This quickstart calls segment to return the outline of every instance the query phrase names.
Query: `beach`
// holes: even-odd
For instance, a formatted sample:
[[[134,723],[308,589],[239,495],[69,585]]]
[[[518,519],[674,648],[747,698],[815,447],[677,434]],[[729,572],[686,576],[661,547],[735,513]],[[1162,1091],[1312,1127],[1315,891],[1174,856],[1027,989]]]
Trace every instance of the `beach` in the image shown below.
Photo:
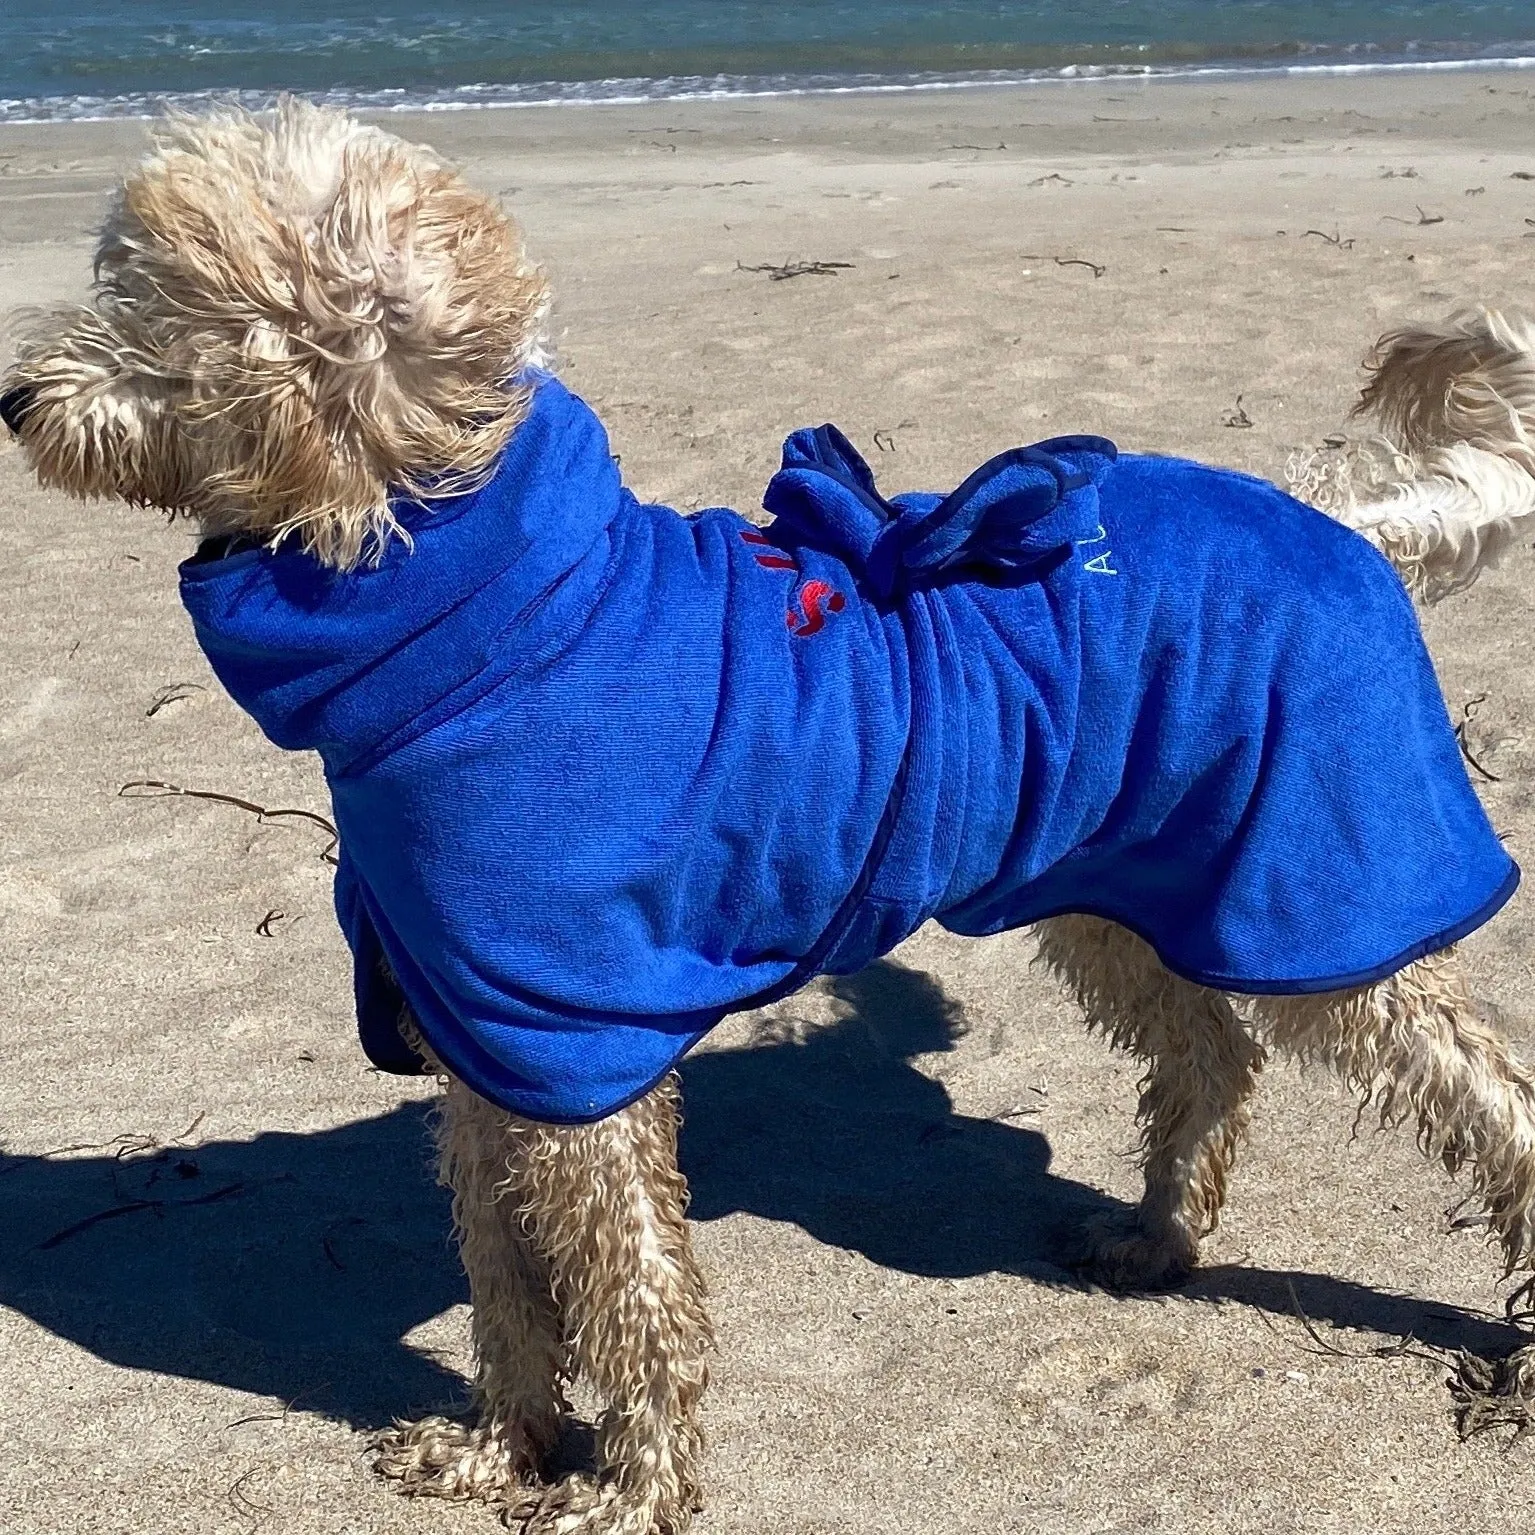
[[[1067,1268],[1074,1229],[1135,1201],[1135,1064],[1088,1037],[1019,934],[971,943],[929,927],[871,971],[725,1022],[685,1066],[684,1168],[721,1343],[705,1412],[709,1500],[700,1535],[869,1535],[914,1531],[1503,1533],[1529,1517],[1535,1446],[1456,1438],[1444,1351],[1500,1356],[1528,1338],[1503,1323],[1499,1260],[1457,1207],[1467,1190],[1418,1157],[1408,1131],[1377,1135],[1328,1077],[1272,1067],[1208,1266],[1177,1294],[1122,1298],[1079,1285]],[[331,913],[327,836],[315,822],[165,793],[166,785],[323,814],[329,806],[317,760],[280,754],[218,688],[178,603],[174,570],[194,539],[149,510],[73,503],[35,486],[10,442],[0,443],[0,915],[0,1142],[0,1521],[13,1535],[494,1531],[490,1511],[402,1499],[368,1470],[369,1431],[462,1398],[468,1295],[427,1155],[430,1085],[371,1072],[354,1039],[349,958]],[[810,95],[382,115],[389,130],[432,143],[515,213],[557,294],[551,329],[561,375],[603,415],[628,483],[646,500],[755,509],[789,430],[832,420],[870,457],[884,491],[950,488],[991,453],[1055,434],[1090,433],[1276,477],[1345,422],[1368,346],[1391,325],[1473,303],[1535,305],[1535,71],[1422,71]],[[1535,845],[1535,671],[1530,666],[1535,555],[1527,542],[1423,624],[1491,820],[1521,861]],[[86,296],[92,241],[114,181],[141,149],[142,122],[0,126],[0,312]],[[1464,946],[1485,1013],[1535,1059],[1535,903],[1524,893]]]

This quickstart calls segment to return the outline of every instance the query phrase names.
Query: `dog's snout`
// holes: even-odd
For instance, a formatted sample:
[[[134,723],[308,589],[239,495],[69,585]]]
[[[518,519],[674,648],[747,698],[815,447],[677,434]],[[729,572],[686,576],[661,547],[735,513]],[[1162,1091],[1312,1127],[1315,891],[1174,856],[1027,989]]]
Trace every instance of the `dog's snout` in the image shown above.
[[[0,419],[13,434],[20,435],[24,422],[36,404],[35,391],[25,386],[17,386],[0,393]]]

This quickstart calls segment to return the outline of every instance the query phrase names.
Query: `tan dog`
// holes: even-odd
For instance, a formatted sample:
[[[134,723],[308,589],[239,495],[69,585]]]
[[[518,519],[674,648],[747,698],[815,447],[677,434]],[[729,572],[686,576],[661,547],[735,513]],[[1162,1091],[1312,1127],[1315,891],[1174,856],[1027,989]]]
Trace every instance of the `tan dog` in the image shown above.
[[[168,122],[116,201],[100,246],[94,303],[42,318],[5,379],[0,408],[43,482],[79,497],[119,497],[196,518],[205,534],[301,543],[321,563],[351,569],[395,535],[389,491],[440,494],[479,483],[517,429],[527,397],[510,382],[539,352],[549,293],[508,219],[431,154],[338,115],[287,101],[270,122],[231,113]],[[541,1534],[681,1532],[699,1503],[699,1411],[712,1335],[685,1222],[686,1188],[676,1162],[676,1080],[598,1124],[561,1128],[512,1118],[445,1073],[440,1155],[472,1291],[476,1422],[430,1418],[385,1435],[377,1465],[412,1493],[491,1500]],[[1090,1023],[1147,1066],[1140,1103],[1146,1188],[1134,1228],[1102,1237],[1096,1271],[1115,1284],[1169,1283],[1187,1272],[1216,1221],[1267,1048],[1329,1064],[1390,1122],[1411,1122],[1427,1155],[1469,1173],[1510,1271],[1535,1261],[1535,1079],[1476,1018],[1448,953],[1418,961],[1380,984],[1337,995],[1235,1000],[1173,976],[1137,938],[1103,920],[1072,915],[1042,924],[1042,957],[1078,996]],[[1487,314],[1384,342],[1366,398],[1396,442],[1300,473],[1311,498],[1382,546],[1414,589],[1430,598],[1468,583],[1535,505],[1535,347],[1528,332]],[[606,1398],[597,1475],[543,1488],[539,1471],[578,1375]]]

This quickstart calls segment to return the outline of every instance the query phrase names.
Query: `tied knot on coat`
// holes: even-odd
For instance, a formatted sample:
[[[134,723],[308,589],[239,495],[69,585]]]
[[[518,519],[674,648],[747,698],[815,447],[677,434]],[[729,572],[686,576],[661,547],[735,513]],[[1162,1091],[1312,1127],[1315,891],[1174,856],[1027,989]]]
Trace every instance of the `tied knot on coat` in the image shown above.
[[[1095,436],[1063,436],[1006,452],[987,461],[950,494],[906,493],[887,500],[877,490],[871,468],[835,426],[825,425],[796,432],[784,444],[782,467],[769,484],[762,504],[775,519],[768,536],[783,547],[805,546],[833,555],[854,570],[875,602],[893,604],[911,592],[964,579],[995,585],[1017,585],[1041,579],[1068,557],[1074,545],[1102,537],[1097,487],[1118,455],[1114,443]]]

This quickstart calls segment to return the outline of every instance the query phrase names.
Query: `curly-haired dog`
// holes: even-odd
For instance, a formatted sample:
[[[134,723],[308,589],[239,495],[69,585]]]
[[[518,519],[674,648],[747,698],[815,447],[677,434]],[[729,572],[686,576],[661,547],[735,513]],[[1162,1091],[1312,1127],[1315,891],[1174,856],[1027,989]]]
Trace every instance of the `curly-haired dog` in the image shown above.
[[[766,497],[773,524],[640,505],[623,487],[596,418],[539,366],[548,288],[504,216],[432,155],[338,115],[288,102],[268,121],[229,112],[167,123],[108,218],[92,304],[41,319],[6,376],[0,410],[44,482],[78,496],[117,496],[195,517],[205,541],[183,568],[182,593],[215,669],[276,743],[322,753],[343,838],[337,909],[353,951],[363,1041],[380,1065],[442,1075],[441,1155],[472,1290],[476,1421],[429,1418],[388,1435],[378,1464],[411,1492],[497,1501],[541,1533],[681,1531],[699,1501],[699,1409],[712,1339],[677,1166],[675,1061],[721,1017],[881,954],[931,915],[963,934],[1040,923],[1043,954],[1100,1029],[1143,1061],[1144,1195],[1132,1230],[1102,1234],[1096,1267],[1116,1283],[1166,1283],[1187,1271],[1216,1219],[1266,1049],[1326,1062],[1451,1169],[1467,1167],[1510,1271],[1535,1260],[1535,1079],[1475,1016],[1448,949],[1507,899],[1517,878],[1469,786],[1400,576],[1427,599],[1467,584],[1535,506],[1535,345],[1529,332],[1484,313],[1386,338],[1365,397],[1393,441],[1301,475],[1326,517],[1259,481],[1076,436],[1001,454],[948,495],[883,498],[851,445],[829,426],[795,434]],[[538,1473],[578,1375],[605,1397],[598,1475],[541,1488]]]

